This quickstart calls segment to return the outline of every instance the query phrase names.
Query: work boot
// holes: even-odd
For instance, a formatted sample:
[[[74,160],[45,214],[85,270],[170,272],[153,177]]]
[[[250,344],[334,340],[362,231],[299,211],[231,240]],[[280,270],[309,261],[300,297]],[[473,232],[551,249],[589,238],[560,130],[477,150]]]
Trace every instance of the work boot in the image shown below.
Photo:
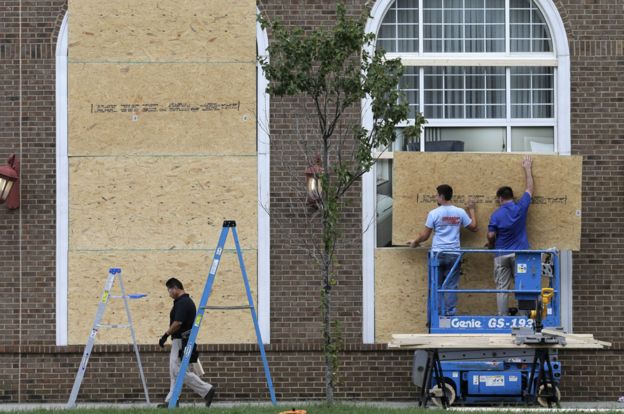
[[[216,391],[216,385],[212,385],[212,386],[204,398],[206,402],[205,401],[205,406],[209,408],[211,404]]]
[[[157,405],[157,408],[168,408],[169,404],[169,403],[165,401],[166,402],[161,403]],[[176,407],[179,407],[179,399],[176,403]]]

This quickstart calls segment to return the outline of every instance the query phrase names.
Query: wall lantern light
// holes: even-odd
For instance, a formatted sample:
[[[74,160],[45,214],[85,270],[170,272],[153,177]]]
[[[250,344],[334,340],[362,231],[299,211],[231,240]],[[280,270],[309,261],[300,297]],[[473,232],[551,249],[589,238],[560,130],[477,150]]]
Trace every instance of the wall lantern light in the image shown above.
[[[307,192],[307,204],[315,206],[321,201],[322,188],[321,183],[321,176],[323,172],[323,169],[321,165],[321,161],[318,155],[314,164],[309,166],[305,171],[306,178]]]
[[[0,204],[7,202],[7,209],[15,209],[19,208],[19,160],[17,160],[15,154],[12,154],[8,160],[8,165],[0,166]]]

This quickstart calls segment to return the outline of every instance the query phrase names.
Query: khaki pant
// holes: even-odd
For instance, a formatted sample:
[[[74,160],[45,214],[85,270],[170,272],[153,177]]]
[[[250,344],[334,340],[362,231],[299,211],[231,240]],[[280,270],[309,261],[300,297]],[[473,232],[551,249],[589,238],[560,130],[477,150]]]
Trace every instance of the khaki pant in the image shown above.
[[[181,361],[179,357],[179,352],[182,347],[182,339],[177,338],[172,340],[172,346],[169,359],[170,381],[170,390],[165,400],[167,402],[170,400],[175,386],[176,378],[180,369]],[[194,391],[204,398],[208,392],[212,387],[212,385],[203,381],[200,377],[188,369],[184,378],[184,384],[189,386]]]
[[[507,255],[495,257],[494,264],[494,277],[497,290],[510,290],[513,280],[515,261],[515,254],[509,254]],[[497,315],[504,316],[508,314],[508,301],[509,293],[497,293]]]

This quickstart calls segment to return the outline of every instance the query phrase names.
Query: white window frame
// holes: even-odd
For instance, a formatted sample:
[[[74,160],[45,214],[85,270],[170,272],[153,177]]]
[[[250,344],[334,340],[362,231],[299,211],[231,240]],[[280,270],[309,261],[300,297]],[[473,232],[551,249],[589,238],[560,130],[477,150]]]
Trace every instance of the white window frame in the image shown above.
[[[57,170],[56,247],[56,345],[63,346],[68,345],[68,310],[67,306],[68,294],[69,211],[68,136],[68,86],[67,82],[68,70],[68,13],[66,13],[60,28],[56,50],[56,166]],[[258,267],[258,301],[257,306],[258,318],[262,339],[265,344],[270,344],[270,219],[269,215],[270,199],[270,152],[269,129],[269,96],[266,92],[267,80],[261,67],[257,64],[257,103],[258,189]],[[256,37],[258,54],[264,56],[268,47],[268,34],[257,22],[256,27]]]
[[[419,37],[419,53],[408,54],[390,53],[386,54],[390,58],[401,56],[406,64],[417,66],[443,66],[452,64],[462,66],[555,66],[555,85],[554,102],[556,115],[554,121],[544,121],[554,127],[556,152],[562,155],[571,155],[570,118],[570,60],[567,36],[563,22],[555,5],[552,0],[533,0],[542,13],[551,35],[553,52],[548,54],[490,53],[444,54],[422,53],[422,32]],[[376,166],[362,177],[362,217],[363,239],[362,257],[363,280],[363,343],[375,343],[375,291],[374,256],[376,245]],[[565,329],[572,330],[572,257],[570,251],[562,251],[561,258],[562,323]],[[378,33],[384,16],[395,0],[378,0],[371,10],[371,16],[365,28],[366,32]],[[480,126],[487,125],[496,126],[496,122],[501,121],[508,127],[508,141],[511,137],[507,120],[485,119],[476,120],[431,120],[427,126]],[[373,123],[370,97],[362,99],[362,126],[370,129]],[[533,120],[514,119],[514,126],[538,126]],[[422,0],[419,3],[419,21],[422,22]]]

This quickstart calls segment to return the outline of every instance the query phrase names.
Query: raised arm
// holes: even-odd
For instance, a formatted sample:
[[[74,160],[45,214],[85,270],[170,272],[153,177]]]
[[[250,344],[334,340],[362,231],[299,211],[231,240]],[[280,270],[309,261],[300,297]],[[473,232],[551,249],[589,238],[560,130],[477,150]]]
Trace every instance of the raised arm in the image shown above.
[[[532,158],[526,154],[522,162],[522,166],[524,170],[526,186],[525,184],[525,192],[528,192],[532,197],[534,192],[534,182],[532,174]]]
[[[466,204],[465,208],[471,220],[471,223],[467,226],[466,227],[467,229],[473,232],[477,232],[478,228],[477,224],[477,220],[475,210],[476,203],[473,199],[469,199]]]

